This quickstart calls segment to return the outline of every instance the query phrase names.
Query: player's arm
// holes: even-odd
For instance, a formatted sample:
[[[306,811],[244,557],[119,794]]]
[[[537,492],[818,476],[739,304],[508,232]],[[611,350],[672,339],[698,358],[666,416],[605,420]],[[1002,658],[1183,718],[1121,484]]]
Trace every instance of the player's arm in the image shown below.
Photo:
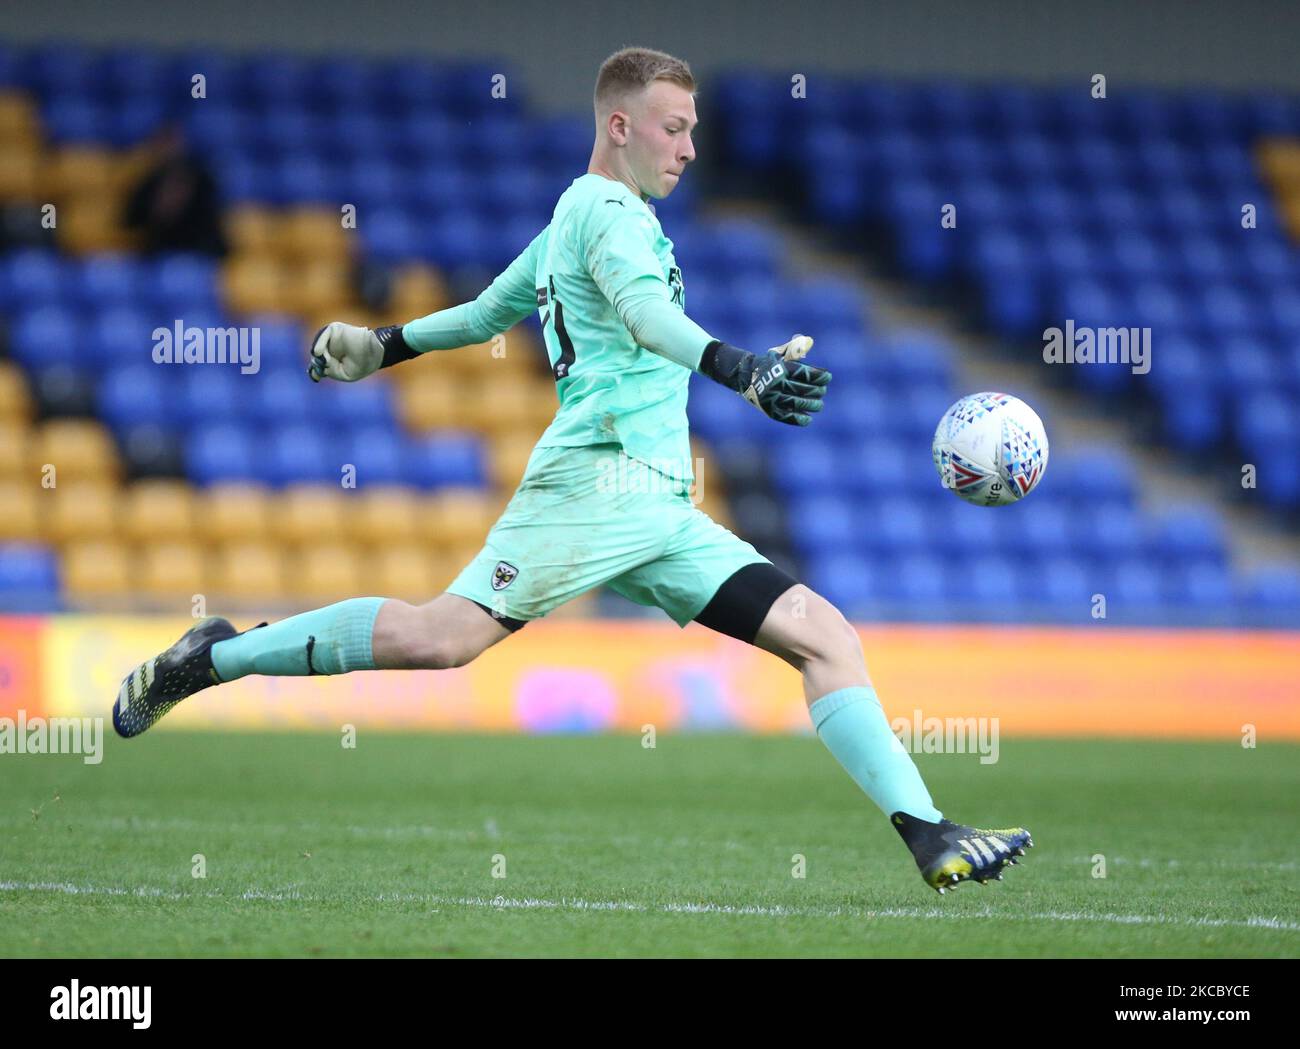
[[[335,322],[323,327],[312,340],[310,377],[317,382],[323,377],[354,382],[377,371],[428,352],[482,343],[513,326],[536,309],[535,274],[541,233],[475,300],[402,324],[373,329]]]
[[[794,425],[807,426],[814,412],[820,411],[831,373],[799,362],[812,346],[812,338],[798,335],[784,345],[759,356],[717,340],[690,319],[672,303],[670,289],[653,248],[653,228],[646,215],[616,199],[600,202],[589,216],[584,233],[584,249],[589,272],[638,345],[700,373],[738,393],[773,419]]]

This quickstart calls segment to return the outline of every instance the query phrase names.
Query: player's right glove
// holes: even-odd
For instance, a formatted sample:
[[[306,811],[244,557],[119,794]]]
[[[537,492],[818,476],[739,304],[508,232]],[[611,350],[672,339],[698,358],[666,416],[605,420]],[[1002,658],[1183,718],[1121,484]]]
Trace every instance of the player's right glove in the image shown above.
[[[831,372],[800,362],[814,343],[810,336],[796,335],[789,342],[760,356],[716,340],[705,349],[699,368],[701,373],[736,391],[771,418],[791,425],[808,426],[812,414],[821,410],[826,389],[832,378]]]
[[[309,375],[316,383],[325,377],[340,381],[355,382],[379,369],[419,355],[417,351],[411,350],[403,338],[401,326],[390,326],[375,330],[339,322],[332,322],[318,331],[312,342]]]

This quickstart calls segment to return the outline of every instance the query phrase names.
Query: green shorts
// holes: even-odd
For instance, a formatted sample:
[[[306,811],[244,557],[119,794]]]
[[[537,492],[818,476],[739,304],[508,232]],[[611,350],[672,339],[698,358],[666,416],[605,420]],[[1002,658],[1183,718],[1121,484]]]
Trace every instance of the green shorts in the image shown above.
[[[585,447],[535,447],[516,493],[487,536],[484,546],[446,591],[473,600],[499,616],[522,621],[535,619],[602,584],[636,603],[661,608],[682,628],[697,617],[729,576],[748,564],[769,562],[757,550],[699,510],[680,481],[629,457],[617,443]]]

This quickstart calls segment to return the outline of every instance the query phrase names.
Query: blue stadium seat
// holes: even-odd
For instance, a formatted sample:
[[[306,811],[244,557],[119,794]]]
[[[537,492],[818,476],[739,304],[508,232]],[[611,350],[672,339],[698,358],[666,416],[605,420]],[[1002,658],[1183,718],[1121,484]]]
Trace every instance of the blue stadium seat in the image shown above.
[[[259,453],[265,460],[258,464],[259,473],[272,485],[281,486],[293,483],[341,484],[345,476],[343,470],[346,462],[338,432],[307,423],[286,423],[266,428],[264,441],[260,442]]]
[[[404,446],[404,473],[408,483],[425,488],[451,486],[484,487],[487,483],[481,437],[477,435],[452,431],[446,431],[427,437],[408,439]]]
[[[339,442],[339,453],[343,464],[351,464],[355,469],[355,484],[360,489],[373,485],[401,484],[407,481],[407,460],[400,436],[391,425],[361,424],[352,426],[342,431]]]
[[[299,424],[322,421],[324,414],[321,399],[313,395],[318,392],[305,374],[306,368],[264,367],[247,386],[241,399],[241,416],[257,425],[269,426],[276,424]]]
[[[856,503],[858,524],[855,530],[855,543],[861,549],[881,558],[891,558],[933,549],[942,542],[943,535],[920,501],[888,495],[863,498]]]
[[[198,485],[207,485],[223,481],[244,480],[270,483],[268,450],[263,436],[233,422],[216,422],[194,426],[185,442],[186,475]]]
[[[77,265],[74,261],[64,259],[55,252],[42,249],[24,249],[0,255],[0,310],[11,314],[23,309],[29,309],[38,304],[46,306],[66,305],[70,306],[81,305],[75,298]]]
[[[180,384],[172,382],[167,368],[151,363],[139,363],[119,368],[107,369],[100,374],[97,395],[97,414],[119,434],[132,426],[145,422],[168,426],[185,421],[176,394]]]
[[[15,312],[10,333],[11,351],[15,359],[29,368],[59,364],[74,366],[83,361],[86,336],[76,313],[65,307],[51,305],[29,307]]]
[[[3,543],[0,547],[0,611],[43,612],[56,612],[60,608],[59,593],[60,588],[57,552],[41,544]]]
[[[858,538],[863,530],[864,524],[848,502],[834,494],[824,492],[817,494],[802,494],[790,497],[787,524],[794,548],[809,558],[824,555],[849,553],[858,550]]]
[[[86,257],[79,268],[76,293],[78,301],[93,309],[116,306],[132,307],[141,303],[151,282],[147,267],[133,256],[113,252]]]
[[[187,253],[165,253],[156,257],[146,269],[147,277],[143,295],[153,308],[170,318],[182,316],[184,311],[196,308],[208,313],[218,309],[218,271],[216,261],[209,256]]]

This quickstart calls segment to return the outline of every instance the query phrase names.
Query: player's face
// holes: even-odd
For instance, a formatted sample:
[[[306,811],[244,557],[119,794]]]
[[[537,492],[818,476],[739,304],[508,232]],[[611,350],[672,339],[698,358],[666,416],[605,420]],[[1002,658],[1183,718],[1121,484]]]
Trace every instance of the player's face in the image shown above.
[[[688,163],[696,158],[691,136],[697,124],[694,98],[687,89],[667,81],[654,81],[637,99],[631,109],[628,131],[628,159],[633,177],[642,193],[656,199],[667,197],[677,185]]]

